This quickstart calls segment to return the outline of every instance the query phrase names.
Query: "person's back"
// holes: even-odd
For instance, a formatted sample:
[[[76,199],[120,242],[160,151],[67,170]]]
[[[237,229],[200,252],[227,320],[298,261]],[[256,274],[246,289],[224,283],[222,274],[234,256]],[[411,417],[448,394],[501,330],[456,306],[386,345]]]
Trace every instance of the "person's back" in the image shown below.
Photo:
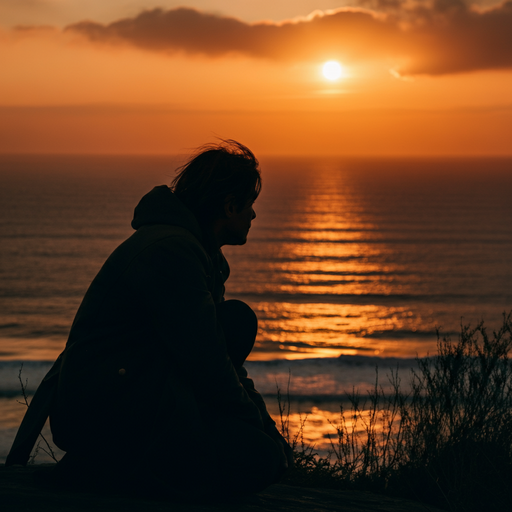
[[[193,486],[204,490],[221,489],[225,492],[245,492],[259,489],[276,480],[286,465],[284,451],[289,451],[242,365],[253,346],[257,328],[255,315],[248,306],[237,301],[224,301],[224,283],[229,274],[229,267],[220,250],[221,245],[245,243],[250,224],[255,215],[252,205],[261,187],[257,161],[246,147],[230,141],[221,145],[205,148],[181,170],[171,189],[166,186],[155,187],[137,206],[132,225],[137,231],[113,252],[92,283],[76,315],[65,350],[58,365],[58,385],[51,405],[50,421],[55,444],[67,452],[58,467],[63,478],[74,479],[95,478],[99,465],[104,468],[95,479],[137,480],[151,468],[149,475],[170,486]]]
[[[165,186],[156,188],[145,197],[146,208],[136,217],[138,230],[114,251],[92,283],[83,300],[71,329],[60,373],[58,397],[50,416],[52,431],[56,444],[65,451],[96,450],[102,452],[123,434],[128,439],[148,437],[149,433],[144,434],[162,398],[158,396],[167,378],[176,372],[172,367],[176,364],[171,345],[165,342],[165,335],[152,317],[159,307],[167,309],[165,316],[172,328],[173,337],[183,340],[184,336],[180,331],[187,328],[186,323],[177,313],[188,287],[187,283],[179,285],[165,281],[164,269],[157,265],[158,253],[167,250],[176,254],[167,256],[166,266],[172,274],[179,264],[177,252],[180,245],[193,254],[188,260],[203,260],[199,265],[211,264],[198,239],[199,234],[192,218],[178,224],[180,205],[182,214],[187,211]],[[161,202],[167,202],[174,207],[155,224],[146,224],[143,219],[153,217],[154,221]],[[167,390],[165,399],[168,403],[176,398]]]

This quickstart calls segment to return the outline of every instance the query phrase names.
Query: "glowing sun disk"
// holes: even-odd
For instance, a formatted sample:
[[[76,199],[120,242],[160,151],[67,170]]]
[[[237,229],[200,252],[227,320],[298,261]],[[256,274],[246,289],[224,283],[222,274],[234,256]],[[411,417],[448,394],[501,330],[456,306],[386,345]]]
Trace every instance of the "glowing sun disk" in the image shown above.
[[[324,77],[332,81],[336,80],[340,78],[342,74],[342,68],[340,64],[336,61],[329,61],[324,63],[322,70]]]

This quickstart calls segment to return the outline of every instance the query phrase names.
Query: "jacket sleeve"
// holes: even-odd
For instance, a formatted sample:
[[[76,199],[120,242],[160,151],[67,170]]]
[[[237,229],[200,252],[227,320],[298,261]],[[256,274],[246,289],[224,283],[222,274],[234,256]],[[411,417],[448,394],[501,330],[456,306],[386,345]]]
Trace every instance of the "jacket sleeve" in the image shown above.
[[[213,267],[207,255],[198,244],[186,239],[170,237],[151,246],[142,252],[131,267],[132,278],[135,285],[134,293],[139,296],[144,310],[157,337],[161,353],[154,356],[171,358],[173,371],[169,379],[179,379],[179,389],[190,389],[201,411],[208,415],[234,416],[264,430],[260,410],[241,383],[228,355],[222,330],[217,322],[215,304],[210,292],[213,276]]]
[[[237,372],[240,381],[250,398],[258,408],[262,419],[265,432],[275,426],[275,422],[270,415],[267,410],[266,405],[262,396],[255,388],[253,380],[250,378],[248,376],[247,370],[242,366]]]

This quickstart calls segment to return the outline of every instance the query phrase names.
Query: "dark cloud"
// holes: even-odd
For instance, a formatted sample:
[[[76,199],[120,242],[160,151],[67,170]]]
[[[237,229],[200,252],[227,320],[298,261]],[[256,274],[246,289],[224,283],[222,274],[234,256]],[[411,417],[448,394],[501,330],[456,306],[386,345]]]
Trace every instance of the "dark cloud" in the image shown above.
[[[66,29],[80,32],[95,41],[125,41],[144,49],[171,52],[181,51],[212,56],[219,56],[231,53],[238,53],[255,57],[278,59],[296,59],[325,58],[326,54],[345,54],[356,57],[363,55],[366,51],[368,33],[372,33],[373,37],[384,36],[390,39],[397,28],[379,22],[372,14],[359,10],[348,10],[328,16],[319,14],[309,19],[279,23],[261,23],[249,24],[233,18],[204,13],[188,8],[178,8],[171,10],[156,9],[143,12],[135,18],[120,20],[109,25],[87,22],[71,25]]]
[[[325,13],[318,12],[306,18],[276,23],[272,22],[246,23],[234,18],[205,13],[189,8],[179,8],[170,10],[156,9],[143,12],[136,17],[123,19],[107,25],[86,21],[68,26],[65,30],[81,33],[94,42],[127,43],[146,50],[172,53],[181,52],[215,57],[234,53],[259,58],[290,60],[303,60],[337,58],[348,63],[363,59],[388,58],[390,62],[403,62],[397,71],[405,75],[424,74],[444,74],[486,69],[512,68],[512,0],[486,10],[478,10],[461,0],[448,0],[420,1],[413,5],[399,4],[400,0],[363,0],[377,2],[371,6],[381,11],[345,8]]]

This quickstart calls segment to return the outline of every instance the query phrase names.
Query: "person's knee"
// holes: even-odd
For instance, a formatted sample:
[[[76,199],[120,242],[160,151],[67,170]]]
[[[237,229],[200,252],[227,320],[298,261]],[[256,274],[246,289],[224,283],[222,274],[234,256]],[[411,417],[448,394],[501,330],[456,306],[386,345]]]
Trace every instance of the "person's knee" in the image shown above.
[[[228,353],[235,367],[242,366],[250,353],[254,345],[258,327],[257,317],[253,310],[245,303],[239,300],[228,300],[217,305],[217,318],[222,327],[226,341]]]

